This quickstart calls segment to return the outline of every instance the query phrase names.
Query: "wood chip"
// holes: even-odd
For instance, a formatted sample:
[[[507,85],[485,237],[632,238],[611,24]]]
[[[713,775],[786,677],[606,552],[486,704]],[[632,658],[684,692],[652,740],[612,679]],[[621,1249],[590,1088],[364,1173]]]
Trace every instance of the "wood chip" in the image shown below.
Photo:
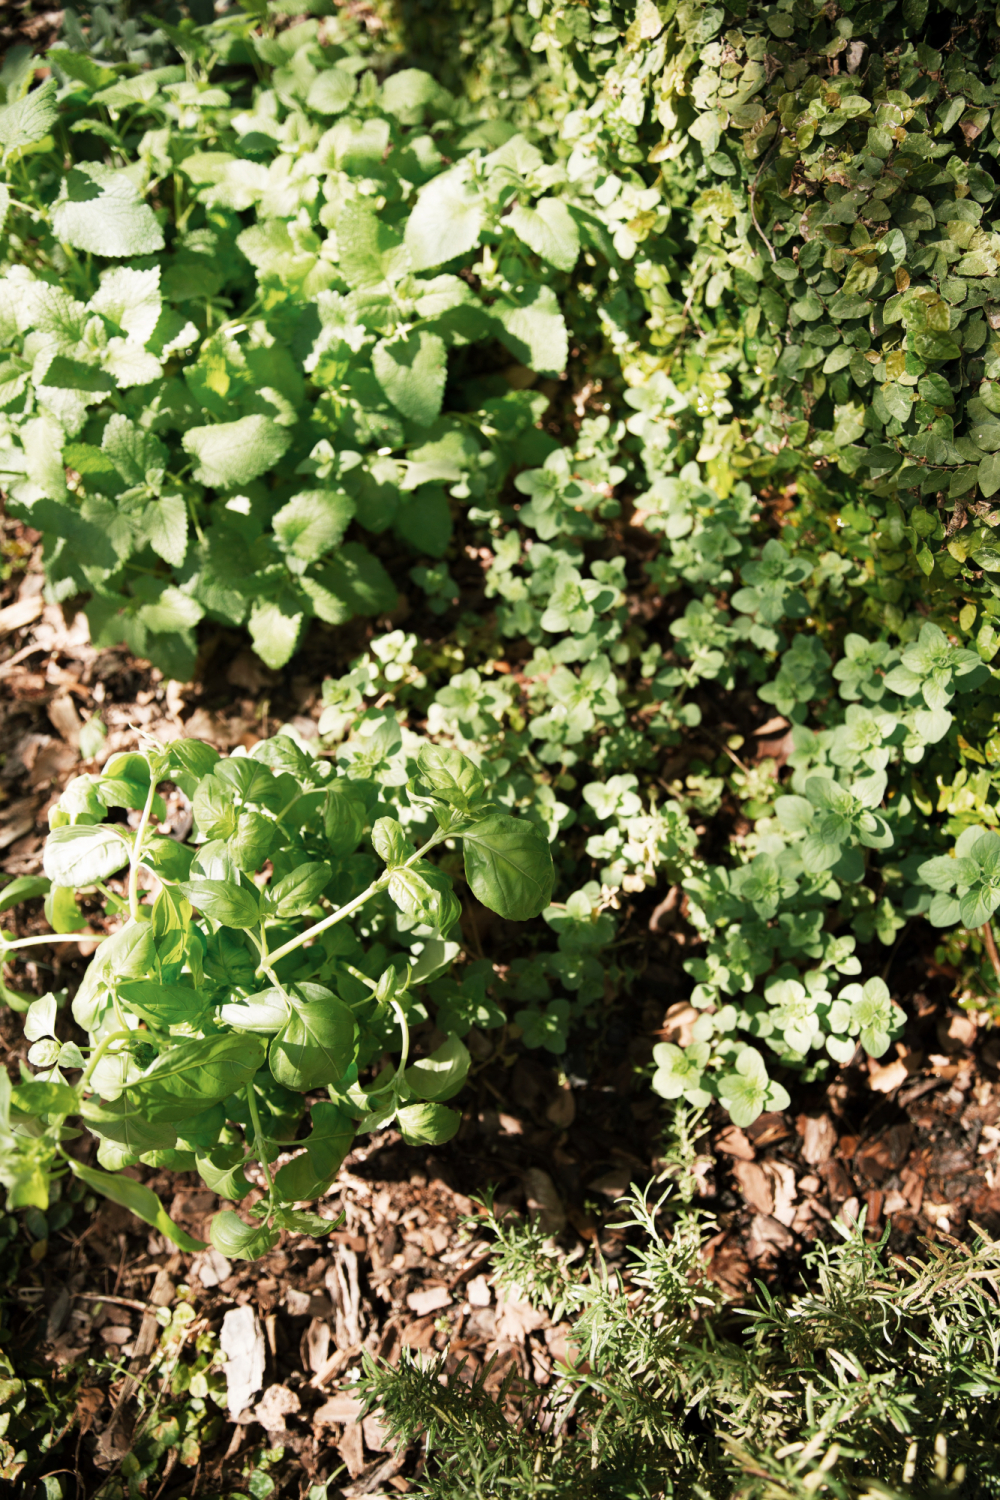
[[[817,1166],[831,1159],[837,1147],[837,1133],[829,1114],[822,1114],[818,1116],[800,1115],[796,1121],[796,1130],[803,1137],[802,1152],[803,1159],[810,1165]]]
[[[452,1305],[452,1298],[447,1286],[439,1285],[427,1289],[412,1292],[407,1295],[406,1304],[419,1317],[423,1317]]]
[[[42,799],[33,797],[12,802],[0,812],[0,849],[6,848],[34,829],[37,811]]]
[[[746,1201],[758,1214],[769,1216],[773,1213],[774,1203],[772,1183],[763,1166],[756,1162],[737,1160],[733,1167],[733,1174]]]
[[[490,1306],[492,1299],[491,1289],[485,1276],[480,1275],[470,1280],[466,1288],[466,1299],[472,1307],[486,1307]]]
[[[312,1420],[316,1425],[325,1426],[358,1422],[363,1409],[363,1402],[359,1399],[344,1393],[335,1393],[313,1413]]]
[[[0,609],[0,637],[22,628],[32,623],[41,616],[45,602],[40,594],[30,598],[22,599]]]
[[[319,1388],[343,1373],[351,1363],[361,1355],[362,1348],[360,1344],[344,1349],[338,1349],[329,1359],[322,1369],[317,1372],[310,1383],[314,1387]]]
[[[746,1245],[747,1254],[751,1260],[760,1260],[776,1251],[787,1250],[794,1245],[794,1237],[789,1229],[779,1223],[775,1218],[758,1214],[752,1221]]]
[[[53,726],[67,744],[75,748],[79,745],[82,722],[72,698],[66,693],[52,699],[48,706],[48,716]]]
[[[307,1368],[316,1375],[325,1368],[328,1362],[331,1339],[330,1324],[324,1319],[312,1318],[304,1336]]]
[[[228,1310],[224,1317],[220,1339],[220,1347],[227,1357],[225,1369],[230,1417],[233,1421],[247,1408],[256,1392],[262,1389],[265,1369],[265,1345],[263,1328],[253,1306],[246,1305]]]
[[[755,1160],[755,1152],[753,1147],[742,1129],[734,1125],[730,1125],[723,1130],[716,1141],[716,1147],[718,1151],[742,1161],[751,1162]]]
[[[365,1465],[362,1428],[359,1422],[355,1421],[346,1426],[342,1437],[338,1445],[338,1450],[352,1478],[356,1478],[364,1472]]]
[[[254,1411],[255,1420],[269,1433],[282,1433],[285,1429],[285,1416],[300,1411],[301,1403],[297,1394],[282,1383],[269,1386]]]
[[[539,1168],[531,1168],[525,1173],[524,1180],[528,1210],[536,1218],[543,1234],[558,1237],[566,1227],[566,1211],[550,1175]]]
[[[548,1317],[527,1304],[515,1300],[498,1302],[496,1322],[496,1338],[523,1345],[528,1334],[546,1326],[549,1321]]]

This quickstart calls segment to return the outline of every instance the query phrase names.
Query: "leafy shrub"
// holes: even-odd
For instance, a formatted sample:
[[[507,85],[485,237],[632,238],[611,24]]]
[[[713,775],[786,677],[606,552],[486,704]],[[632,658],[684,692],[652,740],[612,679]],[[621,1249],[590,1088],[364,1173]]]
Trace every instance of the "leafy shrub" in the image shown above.
[[[289,660],[310,617],[332,624],[396,607],[397,586],[361,540],[342,540],[352,521],[371,536],[391,528],[415,553],[441,557],[452,533],[448,496],[487,498],[501,487],[512,463],[540,463],[554,443],[535,430],[539,398],[488,375],[492,346],[541,373],[559,374],[568,358],[562,299],[582,242],[600,235],[591,215],[575,209],[565,172],[505,124],[481,125],[426,73],[406,69],[378,82],[366,36],[348,21],[305,22],[273,35],[242,15],[171,33],[183,61],[144,70],[57,46],[47,57],[54,76],[29,93],[35,60],[24,57],[9,79],[0,132],[10,189],[3,190],[7,264],[0,281],[5,363],[0,374],[3,477],[13,513],[46,532],[50,597],[85,596],[95,644],[126,643],[174,677],[191,675],[199,619],[247,625],[256,650],[274,668]],[[458,379],[472,349],[485,351],[487,379]]]
[[[130,1210],[186,1250],[199,1245],[168,1218],[153,1191],[119,1171],[132,1163],[194,1171],[221,1197],[239,1202],[252,1188],[243,1164],[254,1156],[268,1190],[246,1223],[232,1210],[214,1216],[211,1241],[229,1257],[254,1259],[276,1244],[281,1228],[324,1234],[331,1221],[293,1206],[322,1195],[334,1179],[355,1133],[396,1123],[406,1142],[425,1145],[449,1140],[461,1118],[446,1102],[461,1089],[471,1059],[455,1028],[430,1056],[411,1057],[410,1028],[428,1017],[418,986],[446,971],[459,949],[452,936],[461,909],[446,871],[426,858],[435,847],[464,848],[464,876],[478,899],[510,921],[528,920],[548,904],[553,876],[548,844],[534,827],[489,802],[482,776],[462,754],[404,737],[393,717],[371,714],[331,761],[313,758],[287,734],[260,743],[251,754],[223,758],[201,741],[181,741],[111,758],[100,775],[76,777],[54,808],[44,856],[50,919],[65,934],[83,926],[74,892],[101,896],[117,930],[103,940],[72,1003],[73,1018],[88,1037],[88,1049],[56,1040],[57,999],[51,994],[31,1003],[24,1018],[33,1068],[16,1087],[0,1073],[1,1178],[11,1207],[48,1208],[51,1180],[67,1173]],[[168,778],[192,801],[194,844],[157,832],[155,818],[166,811],[156,788]],[[83,1165],[65,1147],[75,1117],[98,1140],[98,1168]],[[366,1087],[358,1075],[387,1052],[400,1055]],[[138,812],[135,830],[105,817],[118,807]],[[141,870],[155,876],[156,898],[144,903]],[[124,894],[116,895],[105,882],[127,868]],[[308,1109],[312,1129],[299,1150],[295,1138]],[[4,957],[39,941],[28,937],[5,944]],[[306,1097],[323,1088],[329,1096],[308,1106]],[[272,1174],[270,1164],[282,1153],[294,1153]]]
[[[681,1210],[668,1237],[658,1226],[656,1210],[640,1196],[627,1203],[641,1241],[628,1255],[628,1282],[593,1265],[585,1275],[554,1258],[538,1230],[488,1218],[474,1221],[477,1233],[489,1227],[500,1237],[494,1280],[571,1324],[568,1360],[547,1390],[536,1390],[510,1373],[498,1392],[490,1388],[490,1367],[471,1375],[406,1353],[397,1369],[368,1360],[362,1390],[392,1434],[427,1442],[427,1470],[416,1491],[425,1497],[506,1495],[515,1484],[525,1496],[734,1497],[746,1500],[805,1500],[817,1494],[852,1500],[873,1496],[940,1497],[954,1493],[980,1500],[997,1495],[996,1305],[992,1291],[999,1248],[983,1240],[905,1261],[865,1242],[863,1227],[839,1228],[840,1242],[810,1253],[810,1289],[780,1302],[763,1291],[743,1333],[713,1307],[715,1289],[702,1278],[699,1214]]]

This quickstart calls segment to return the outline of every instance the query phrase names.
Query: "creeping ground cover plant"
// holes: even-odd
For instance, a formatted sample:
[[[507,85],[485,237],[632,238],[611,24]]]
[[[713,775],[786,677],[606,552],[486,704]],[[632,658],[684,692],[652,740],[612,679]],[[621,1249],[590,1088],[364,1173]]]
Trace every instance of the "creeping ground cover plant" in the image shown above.
[[[248,1194],[247,1160],[257,1161],[267,1191],[245,1221],[232,1209],[213,1217],[211,1240],[225,1255],[254,1259],[276,1243],[281,1229],[323,1234],[332,1222],[296,1206],[321,1196],[332,1182],[355,1134],[395,1123],[407,1143],[428,1145],[447,1141],[461,1120],[449,1103],[465,1081],[470,1055],[454,1030],[427,1057],[413,1054],[410,1028],[428,1018],[424,985],[446,972],[459,947],[452,937],[461,909],[450,875],[428,857],[434,849],[459,862],[469,889],[483,904],[510,921],[528,921],[549,903],[554,875],[548,844],[535,826],[490,802],[481,773],[463,754],[404,735],[394,718],[375,713],[359,724],[333,760],[312,757],[288,734],[258,744],[253,753],[225,758],[198,740],[113,757],[100,775],[76,777],[53,809],[44,862],[49,914],[57,932],[71,934],[83,924],[75,892],[100,893],[116,929],[101,942],[72,1003],[73,1017],[88,1039],[83,1047],[55,1039],[56,996],[33,1000],[24,1016],[31,1068],[14,1088],[0,1072],[0,1175],[12,1207],[48,1207],[50,1181],[68,1173],[135,1213],[185,1249],[198,1247],[168,1216],[153,1192],[119,1170],[134,1163],[198,1172],[211,1190],[236,1203]],[[194,820],[190,840],[182,843],[157,829],[164,780],[189,796]],[[84,1165],[68,1146],[83,1130],[97,1138],[97,1167]],[[108,819],[109,809],[137,812],[134,829]],[[6,941],[4,958],[40,940]],[[120,895],[106,883],[120,874]],[[371,1065],[390,1058],[372,1080]],[[296,1139],[307,1114],[309,1133]]]

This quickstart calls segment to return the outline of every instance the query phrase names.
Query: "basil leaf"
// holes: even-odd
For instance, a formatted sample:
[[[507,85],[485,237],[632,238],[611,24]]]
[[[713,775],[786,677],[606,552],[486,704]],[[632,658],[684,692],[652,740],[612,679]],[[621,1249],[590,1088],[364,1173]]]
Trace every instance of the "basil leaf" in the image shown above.
[[[266,1254],[279,1241],[280,1229],[264,1225],[247,1225],[232,1210],[225,1210],[216,1214],[211,1221],[209,1233],[211,1244],[230,1260],[255,1260]]]
[[[89,1031],[95,1030],[101,1015],[110,1004],[110,989],[115,981],[146,977],[156,962],[155,946],[150,924],[145,922],[130,922],[102,942],[90,964],[72,1003],[72,1014],[78,1025]]]
[[[246,1031],[258,1032],[265,1035],[274,1035],[284,1026],[290,1017],[291,1009],[284,991],[273,988],[248,997],[245,1001],[224,1004],[220,1007],[219,1018],[224,1024]]]
[[[279,1169],[274,1178],[275,1189],[284,1203],[307,1201],[323,1196],[333,1181],[353,1143],[355,1128],[353,1120],[332,1103],[320,1102],[311,1107],[312,1131],[304,1143],[305,1150]]]
[[[474,895],[486,906],[508,920],[524,921],[539,915],[550,902],[554,881],[554,868],[548,843],[537,825],[506,815],[498,815],[463,829],[465,874]]]
[[[222,1198],[232,1201],[241,1201],[251,1190],[252,1185],[246,1177],[243,1169],[245,1160],[244,1151],[240,1146],[222,1144],[203,1155],[196,1155],[196,1169],[208,1188]]]
[[[345,779],[336,781],[329,787],[324,810],[324,829],[332,853],[336,856],[341,856],[354,852],[361,840],[367,819],[366,807],[360,792]]]
[[[168,1149],[176,1143],[176,1131],[169,1122],[154,1122],[146,1120],[133,1094],[129,1091],[113,1101],[103,1101],[93,1095],[84,1100],[80,1108],[81,1115],[91,1132],[104,1140],[116,1143],[137,1156],[152,1149]]]
[[[11,1094],[11,1106],[25,1116],[40,1117],[50,1114],[70,1114],[78,1110],[80,1099],[78,1091],[64,1084],[51,1081],[28,1080],[13,1087]]]
[[[246,1033],[213,1036],[179,1043],[163,1053],[129,1090],[150,1120],[178,1122],[243,1089],[263,1064],[267,1047],[254,1035]]]
[[[72,1173],[94,1191],[125,1208],[150,1225],[182,1250],[194,1252],[205,1248],[204,1242],[196,1240],[179,1227],[168,1215],[156,1195],[148,1188],[128,1177],[117,1174],[113,1175],[84,1166],[69,1158],[69,1165]]]
[[[79,889],[116,874],[129,861],[130,847],[119,827],[101,824],[96,826],[69,826],[52,829],[46,841],[43,862],[46,877],[54,885]]]
[[[424,744],[421,748],[417,760],[420,780],[436,797],[463,811],[467,811],[485,798],[485,786],[482,774],[470,759],[459,751],[450,747]]]
[[[296,1092],[304,1092],[339,1080],[355,1058],[358,1030],[353,1014],[345,1004],[319,985],[296,987],[308,991],[310,998],[302,1001],[294,991],[290,995],[291,1015],[270,1046],[270,1072],[278,1083]]]
[[[206,1008],[205,997],[189,986],[178,983],[160,983],[154,980],[123,980],[117,986],[118,996],[125,1006],[157,1029],[167,1030],[175,1026],[196,1023]]]
[[[332,875],[330,866],[321,862],[307,862],[297,866],[295,870],[269,888],[268,893],[273,913],[280,918],[290,918],[300,915],[316,902],[329,885]]]
[[[401,1134],[406,1144],[415,1146],[443,1144],[455,1136],[461,1124],[461,1114],[445,1105],[436,1103],[423,1103],[404,1106],[399,1110],[397,1118]]]
[[[9,882],[0,892],[0,913],[15,905],[35,898],[48,892],[51,883],[47,877],[35,876],[21,876]]]
[[[418,1099],[443,1101],[453,1097],[463,1087],[471,1062],[469,1051],[456,1035],[450,1035],[443,1044],[427,1057],[421,1059],[407,1068],[404,1075],[407,1086]]]
[[[255,888],[237,885],[234,881],[216,880],[196,880],[182,884],[181,889],[189,901],[205,915],[225,927],[233,929],[246,929],[257,925],[260,919],[260,897]]]

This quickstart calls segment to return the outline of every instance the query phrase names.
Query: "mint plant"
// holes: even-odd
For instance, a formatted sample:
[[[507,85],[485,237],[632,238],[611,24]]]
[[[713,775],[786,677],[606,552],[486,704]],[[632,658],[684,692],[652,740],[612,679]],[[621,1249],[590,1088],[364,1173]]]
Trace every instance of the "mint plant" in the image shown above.
[[[357,1132],[395,1125],[410,1144],[439,1144],[454,1135],[462,1117],[448,1102],[461,1090],[470,1064],[461,1018],[429,1056],[415,1056],[410,1030],[428,1017],[421,986],[446,972],[460,946],[453,940],[461,910],[449,876],[427,857],[435,848],[463,848],[465,880],[475,897],[510,921],[529,921],[549,903],[554,875],[548,844],[536,827],[490,802],[482,773],[461,752],[405,737],[393,717],[374,713],[331,760],[314,757],[287,733],[226,759],[194,739],[113,757],[100,775],[76,777],[53,809],[43,865],[57,934],[3,941],[4,959],[41,942],[70,941],[79,924],[74,892],[100,894],[116,927],[101,943],[72,1002],[72,1015],[88,1039],[84,1047],[56,1041],[57,1003],[52,994],[32,1002],[24,1018],[32,1068],[14,1088],[1,1077],[2,1179],[12,1206],[47,1208],[50,1182],[69,1173],[136,1214],[185,1249],[198,1247],[168,1216],[153,1192],[120,1171],[133,1163],[195,1171],[223,1198],[238,1202],[251,1191],[244,1165],[255,1159],[267,1190],[245,1221],[229,1209],[212,1219],[211,1241],[229,1257],[256,1259],[276,1243],[281,1230],[324,1234],[331,1224],[294,1204],[323,1196]],[[194,819],[190,843],[158,832],[159,785],[169,779],[190,799]],[[66,1149],[78,1121],[98,1141],[96,1168]],[[115,807],[133,810],[135,827],[105,820]],[[365,1071],[385,1053],[399,1056],[372,1080]],[[307,1115],[310,1133],[297,1141]]]
[[[427,74],[410,68],[379,82],[370,48],[354,22],[305,22],[274,34],[257,32],[251,15],[235,15],[175,36],[182,62],[154,69],[97,61],[61,45],[46,59],[53,75],[33,91],[28,67],[0,112],[0,143],[11,189],[3,189],[4,266],[0,274],[0,321],[6,361],[0,374],[1,474],[13,513],[46,533],[49,596],[62,601],[84,594],[95,644],[125,643],[175,678],[192,674],[199,621],[247,626],[256,651],[274,668],[289,661],[311,617],[332,624],[393,609],[399,586],[366,542],[391,528],[413,553],[440,559],[453,532],[450,495],[486,499],[503,485],[510,466],[538,455],[532,393],[471,388],[471,403],[445,401],[449,374],[476,348],[496,341],[538,373],[562,372],[568,337],[560,297],[585,234],[565,173],[509,125],[473,127],[468,112]],[[410,573],[436,599],[450,596],[432,568]],[[108,160],[91,160],[93,144],[107,147]]]

